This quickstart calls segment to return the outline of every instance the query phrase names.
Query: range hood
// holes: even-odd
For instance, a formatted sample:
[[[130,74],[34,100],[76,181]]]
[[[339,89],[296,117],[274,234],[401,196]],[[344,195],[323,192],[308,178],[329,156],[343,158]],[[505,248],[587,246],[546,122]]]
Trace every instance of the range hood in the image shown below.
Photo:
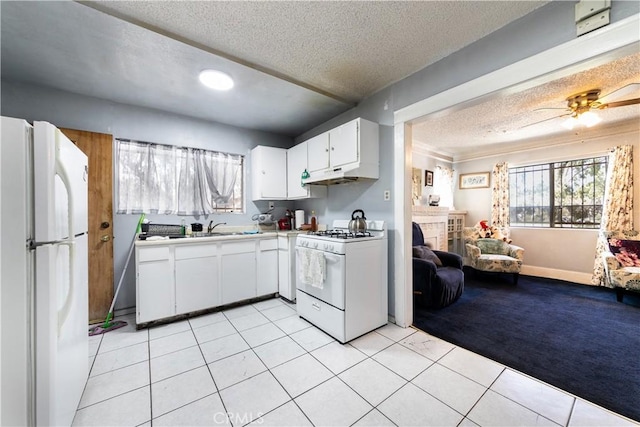
[[[361,180],[375,180],[379,178],[379,164],[364,164],[360,162],[356,162],[339,167],[311,172],[309,178],[303,179],[303,184],[322,185],[333,185],[349,183]]]

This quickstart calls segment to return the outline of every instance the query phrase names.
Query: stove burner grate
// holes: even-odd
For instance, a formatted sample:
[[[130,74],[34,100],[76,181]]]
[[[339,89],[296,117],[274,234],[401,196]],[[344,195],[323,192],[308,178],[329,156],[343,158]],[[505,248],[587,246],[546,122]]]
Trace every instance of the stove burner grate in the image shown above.
[[[307,232],[309,235],[322,236],[341,239],[353,239],[369,237],[374,237],[370,232],[351,232],[343,230],[337,229],[332,230],[314,231]]]

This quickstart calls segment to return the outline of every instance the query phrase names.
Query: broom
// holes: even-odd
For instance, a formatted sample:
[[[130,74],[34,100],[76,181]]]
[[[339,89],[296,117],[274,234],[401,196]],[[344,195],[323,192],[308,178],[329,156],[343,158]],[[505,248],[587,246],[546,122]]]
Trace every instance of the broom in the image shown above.
[[[137,226],[130,248],[126,262],[123,270],[113,299],[108,313],[104,322],[94,327],[89,329],[89,336],[101,334],[123,327],[127,325],[127,321],[113,321],[113,312],[116,300],[121,286],[135,246],[135,241],[137,236],[141,231],[141,226],[145,216],[144,212],[140,217]]]

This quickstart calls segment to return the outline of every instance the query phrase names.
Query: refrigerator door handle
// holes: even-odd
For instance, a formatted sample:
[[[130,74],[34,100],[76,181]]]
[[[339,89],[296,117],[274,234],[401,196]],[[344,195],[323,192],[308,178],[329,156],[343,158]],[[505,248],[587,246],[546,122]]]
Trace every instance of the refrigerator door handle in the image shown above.
[[[58,335],[60,336],[62,332],[62,327],[69,315],[72,304],[72,297],[74,293],[75,273],[75,238],[73,225],[74,211],[74,197],[69,177],[69,173],[59,158],[56,158],[56,172],[59,176],[67,192],[68,227],[69,239],[61,242],[60,244],[69,246],[69,289],[62,307],[58,312]]]
[[[75,280],[76,280],[74,272],[75,260],[75,241],[65,241],[58,244],[69,246],[69,288],[64,303],[58,313],[58,337],[61,337],[62,333],[62,327],[69,316],[72,305],[72,301],[75,290]]]

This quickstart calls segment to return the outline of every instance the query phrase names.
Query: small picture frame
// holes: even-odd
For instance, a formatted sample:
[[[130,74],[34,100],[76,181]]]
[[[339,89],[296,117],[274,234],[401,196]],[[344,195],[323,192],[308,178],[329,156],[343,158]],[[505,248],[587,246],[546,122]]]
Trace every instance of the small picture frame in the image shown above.
[[[462,189],[488,188],[490,184],[490,172],[480,172],[476,173],[462,174],[459,177],[459,188]]]
[[[425,173],[425,186],[433,186],[433,171],[426,170]]]

